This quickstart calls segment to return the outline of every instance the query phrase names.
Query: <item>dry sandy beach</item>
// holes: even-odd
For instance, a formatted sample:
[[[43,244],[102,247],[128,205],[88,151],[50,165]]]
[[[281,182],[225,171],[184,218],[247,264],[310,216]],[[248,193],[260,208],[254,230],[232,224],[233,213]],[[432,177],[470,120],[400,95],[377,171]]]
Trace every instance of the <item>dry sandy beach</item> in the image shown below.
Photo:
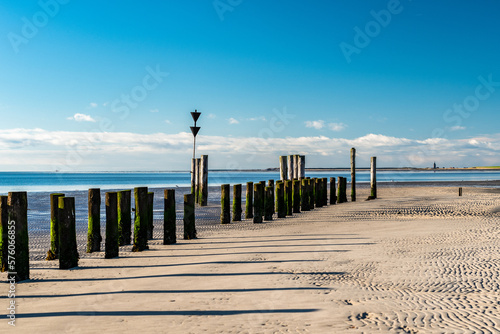
[[[463,197],[458,197],[458,187],[379,187],[379,200],[363,201],[368,195],[368,189],[358,189],[358,201],[326,207],[260,225],[246,221],[201,232],[198,240],[178,240],[178,245],[164,246],[154,240],[149,251],[134,254],[122,247],[120,258],[110,260],[90,258],[81,259],[78,269],[66,271],[56,269],[56,263],[38,261],[31,270],[31,280],[17,285],[17,327],[11,328],[4,317],[0,332],[39,333],[121,333],[128,332],[153,333],[366,333],[381,332],[404,333],[500,333],[500,315],[499,275],[500,269],[500,194],[498,189],[465,187]],[[8,300],[3,292],[0,303],[5,308]]]

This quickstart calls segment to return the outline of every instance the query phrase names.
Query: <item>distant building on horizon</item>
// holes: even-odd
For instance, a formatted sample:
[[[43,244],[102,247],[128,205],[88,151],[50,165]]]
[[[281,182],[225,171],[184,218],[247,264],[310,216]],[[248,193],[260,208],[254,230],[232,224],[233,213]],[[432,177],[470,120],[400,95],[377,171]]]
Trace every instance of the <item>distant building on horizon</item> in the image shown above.
[[[433,168],[433,169],[437,169],[436,161],[435,163],[434,161]]]

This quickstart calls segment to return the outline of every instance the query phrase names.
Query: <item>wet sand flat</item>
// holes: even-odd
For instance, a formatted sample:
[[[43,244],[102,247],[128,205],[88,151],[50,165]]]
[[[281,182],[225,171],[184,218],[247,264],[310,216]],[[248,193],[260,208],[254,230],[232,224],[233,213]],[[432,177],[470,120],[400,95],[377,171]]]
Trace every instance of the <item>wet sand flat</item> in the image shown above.
[[[148,333],[369,333],[377,332],[410,333],[498,333],[500,326],[499,272],[500,266],[500,194],[490,189],[464,188],[464,197],[458,197],[457,187],[381,187],[378,200],[365,201],[369,189],[358,189],[358,201],[325,207],[259,225],[247,221],[202,231],[198,240],[179,240],[178,245],[164,246],[156,239],[149,250],[138,254],[122,250],[118,259],[84,258],[75,270],[59,271],[55,262],[37,261],[32,265],[31,280],[17,285],[17,318],[14,332],[37,333],[84,333],[137,331]],[[8,301],[4,294],[0,300],[5,306]]]

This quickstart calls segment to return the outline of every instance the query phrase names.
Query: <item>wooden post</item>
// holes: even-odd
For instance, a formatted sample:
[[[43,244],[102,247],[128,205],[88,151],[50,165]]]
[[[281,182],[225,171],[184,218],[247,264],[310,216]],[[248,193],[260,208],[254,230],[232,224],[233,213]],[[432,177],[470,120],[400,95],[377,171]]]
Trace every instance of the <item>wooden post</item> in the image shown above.
[[[233,186],[233,201],[232,220],[235,221],[241,221],[242,219],[242,208],[241,204],[242,190],[242,186],[241,184],[237,184]]]
[[[315,195],[314,193],[315,199],[316,207],[322,207],[323,205],[321,194],[322,192],[322,183],[320,178],[315,178]]]
[[[294,179],[298,179],[299,177],[299,156],[297,155],[293,155],[294,163],[294,170],[293,175],[294,173]]]
[[[356,157],[356,150],[355,148],[351,148],[351,201],[354,202],[356,201],[356,165],[355,161]]]
[[[312,179],[308,179],[308,190],[310,203],[309,204],[309,208],[310,210],[314,210],[315,206],[315,189],[316,179],[314,178]]]
[[[194,159],[191,159],[191,193],[193,193],[193,195],[195,191],[196,179],[196,159],[192,158]]]
[[[263,202],[264,198],[262,196],[262,189],[263,185],[259,182],[260,183],[254,184],[254,201],[253,206],[254,210],[253,219],[253,223],[262,223],[263,209]]]
[[[176,243],[176,210],[175,193],[175,189],[164,189],[164,230],[163,245],[168,245]]]
[[[197,239],[197,234],[195,224],[195,194],[185,194],[184,197],[184,215],[183,219],[184,225],[184,240]]]
[[[154,219],[153,215],[154,211],[154,192],[148,192],[147,197],[147,225],[148,227],[147,232],[147,236],[148,240],[152,240],[153,239]]]
[[[332,205],[336,204],[337,199],[336,192],[336,181],[335,177],[330,177],[330,205]]]
[[[298,178],[300,179],[305,178],[305,157],[304,155],[300,155],[299,157],[298,155]]]
[[[195,162],[195,186],[194,197],[195,203],[199,203],[199,199],[200,183],[200,158],[197,158]]]
[[[228,184],[225,184],[221,185],[221,206],[220,223],[223,224],[228,224],[231,222],[230,218],[230,185]]]
[[[47,254],[46,260],[48,261],[58,259],[59,255],[59,246],[58,223],[58,201],[59,197],[63,197],[66,195],[59,193],[50,194],[51,215],[50,224],[50,248]]]
[[[100,251],[100,245],[102,238],[100,231],[100,207],[101,203],[100,188],[88,189],[88,226],[87,249],[87,253],[90,253]]]
[[[306,179],[301,179],[301,195],[300,193],[301,201],[301,211],[308,211],[310,210],[309,207],[310,202],[308,190],[308,180]]]
[[[246,187],[246,194],[245,213],[245,219],[249,219],[253,218],[253,199],[254,187],[253,182],[247,182]]]
[[[293,180],[294,178],[294,160],[293,155],[289,155],[288,158],[287,164],[288,180]]]
[[[17,282],[29,279],[30,275],[29,264],[29,249],[28,226],[27,212],[28,208],[27,196],[27,192],[9,192],[7,200],[8,212],[8,232],[9,246],[7,246],[9,253],[7,257],[7,269],[9,273],[8,278],[14,278],[16,283]],[[8,247],[13,244],[14,248],[13,254],[11,253],[12,247]],[[14,258],[14,263],[10,262],[12,255]]]
[[[370,194],[370,199],[376,199],[377,197],[377,191],[376,172],[376,157],[371,157],[371,165],[370,176],[371,174],[370,185],[371,189]]]
[[[338,188],[337,203],[342,203],[347,202],[346,187],[347,182],[345,177],[338,177]]]
[[[271,187],[272,188],[271,192],[272,190],[273,200],[274,198],[274,192],[275,194],[274,185],[274,180],[268,180],[268,187]],[[276,212],[274,204],[274,201],[273,204],[272,208],[273,214]]]
[[[279,160],[280,174],[280,180],[282,180],[282,181],[286,180],[288,175],[287,166],[287,157],[285,156],[280,156]]]
[[[78,266],[78,261],[79,257],[77,249],[75,218],[75,201],[74,197],[59,197],[58,201],[59,215],[59,269],[70,269]]]
[[[117,203],[118,217],[118,222],[119,244],[121,246],[126,245],[130,245],[131,241],[131,227],[132,223],[131,212],[131,190],[124,190],[117,193],[117,197],[118,205]]]
[[[462,196],[463,191],[462,187],[459,187],[459,196]]]
[[[119,252],[119,248],[118,217],[118,197],[116,192],[106,192],[105,196],[106,216],[106,227],[105,250],[105,258],[108,259],[118,257]]]
[[[137,187],[134,189],[135,205],[134,234],[134,239],[132,251],[135,252],[139,252],[148,249],[148,238],[147,240],[148,232],[148,187]]]
[[[293,213],[300,213],[300,180],[295,180],[297,179],[293,180],[293,193],[292,197],[293,205]]]
[[[264,218],[265,221],[272,221],[273,219],[274,199],[273,192],[274,194],[274,187],[269,186],[265,188],[265,198],[264,205],[265,209]]]
[[[284,191],[285,187],[284,182],[280,181],[276,183],[276,190],[277,202],[276,206],[277,210],[277,217],[280,218],[285,218],[286,216],[286,212],[284,196]]]
[[[292,197],[293,191],[293,180],[286,180],[285,182],[284,197],[286,213],[287,216],[292,216],[293,212],[293,195]]]
[[[208,204],[208,155],[203,155],[201,156],[200,167],[201,172],[200,183],[200,205],[203,206],[207,206]]]
[[[327,178],[322,178],[322,189],[321,187],[322,193],[322,200],[323,206],[327,206],[328,204],[328,182]]]
[[[9,238],[8,229],[8,196],[0,196],[0,272],[8,271],[8,242]]]

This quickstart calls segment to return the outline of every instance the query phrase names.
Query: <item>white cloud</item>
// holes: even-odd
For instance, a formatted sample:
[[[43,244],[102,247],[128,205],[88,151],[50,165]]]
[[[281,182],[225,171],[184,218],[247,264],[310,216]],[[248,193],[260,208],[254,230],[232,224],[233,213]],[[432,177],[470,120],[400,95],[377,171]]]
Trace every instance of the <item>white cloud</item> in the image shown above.
[[[159,109],[151,109],[150,112],[153,113],[158,113],[159,111]]]
[[[430,138],[422,140],[387,136],[380,134],[369,134],[355,139],[335,138],[324,136],[273,138],[214,136],[204,135],[197,143],[197,151],[201,154],[208,154],[214,163],[211,168],[226,168],[230,161],[232,168],[260,168],[277,167],[278,156],[292,152],[307,155],[307,164],[311,167],[349,167],[349,149],[354,146],[357,150],[359,167],[368,167],[370,156],[378,156],[379,166],[408,167],[418,167],[431,166],[435,160],[440,166],[469,166],[498,165],[500,153],[500,132],[499,134],[463,139]],[[40,129],[9,129],[0,131],[0,143],[5,157],[0,163],[0,170],[28,169],[37,170],[104,170],[123,169],[122,161],[127,161],[127,170],[188,170],[193,140],[192,134],[187,132],[172,134],[159,133],[149,134],[118,132],[85,132],[51,131]],[[248,157],[257,157],[251,161]],[[166,163],[165,156],[170,157]]]
[[[262,116],[259,116],[259,117],[248,118],[245,120],[250,121],[266,121],[266,117]]]
[[[234,118],[229,118],[228,120],[229,124],[239,124],[239,121]]]
[[[318,120],[316,121],[306,121],[305,124],[307,128],[323,129],[322,128],[324,127],[325,123],[323,120]]]
[[[86,122],[97,122],[89,115],[87,115],[79,113],[75,113],[73,116],[66,118],[69,120],[73,120],[79,122],[85,121]]]
[[[210,119],[215,119],[216,117],[216,115],[212,113],[210,113],[207,117]]]
[[[92,102],[89,104],[91,108],[95,108],[99,105],[97,103],[93,102]]]
[[[173,124],[172,123],[171,121],[167,119],[166,121],[165,119],[165,123],[169,124]]]
[[[458,126],[454,126],[450,128],[451,131],[455,131],[466,130],[466,127],[460,126],[456,125]]]
[[[346,124],[342,123],[329,123],[328,126],[330,130],[338,132],[344,130],[347,126]]]

